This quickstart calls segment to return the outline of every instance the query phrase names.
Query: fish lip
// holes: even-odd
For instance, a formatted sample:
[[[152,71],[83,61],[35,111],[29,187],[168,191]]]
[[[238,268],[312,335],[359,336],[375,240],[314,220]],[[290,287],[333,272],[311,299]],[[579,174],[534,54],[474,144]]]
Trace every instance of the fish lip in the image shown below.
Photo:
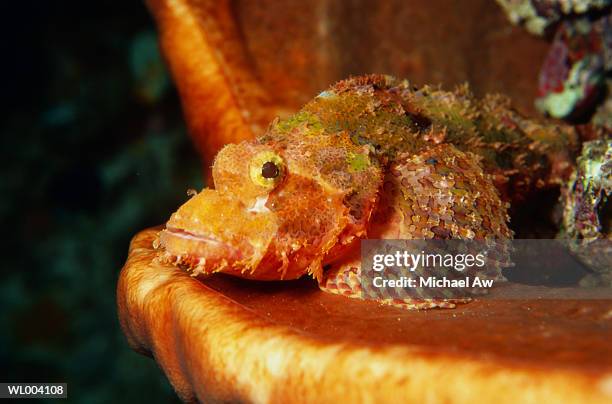
[[[207,252],[200,258],[206,258],[214,262],[218,260],[224,260],[227,262],[237,262],[244,259],[244,253],[242,249],[232,245],[211,235],[191,232],[187,230],[171,227],[166,227],[165,231],[171,236],[198,243],[204,244]]]
[[[182,229],[177,228],[173,227],[166,227],[166,231],[172,234],[172,235],[180,238],[192,240],[200,242],[211,243],[222,245],[229,248],[233,248],[217,238],[210,235],[198,234]]]

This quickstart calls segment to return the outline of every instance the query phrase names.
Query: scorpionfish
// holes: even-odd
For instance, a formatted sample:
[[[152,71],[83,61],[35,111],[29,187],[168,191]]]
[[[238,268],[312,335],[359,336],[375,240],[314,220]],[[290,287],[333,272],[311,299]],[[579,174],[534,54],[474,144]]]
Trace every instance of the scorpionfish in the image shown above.
[[[206,188],[191,198],[172,215],[157,241],[161,259],[197,275],[221,272],[244,278],[260,280],[290,280],[308,274],[315,278],[322,290],[360,298],[360,239],[508,239],[514,236],[508,225],[508,203],[519,203],[532,192],[560,182],[568,169],[568,152],[575,140],[575,134],[567,127],[537,123],[524,118],[509,108],[506,98],[488,95],[483,101],[475,99],[465,85],[452,93],[430,87],[414,88],[408,82],[381,75],[369,75],[342,80],[317,96],[292,117],[272,122],[264,134],[253,140],[227,145],[216,156],[212,170],[214,188]],[[454,299],[406,299],[387,303],[409,308],[454,307]]]

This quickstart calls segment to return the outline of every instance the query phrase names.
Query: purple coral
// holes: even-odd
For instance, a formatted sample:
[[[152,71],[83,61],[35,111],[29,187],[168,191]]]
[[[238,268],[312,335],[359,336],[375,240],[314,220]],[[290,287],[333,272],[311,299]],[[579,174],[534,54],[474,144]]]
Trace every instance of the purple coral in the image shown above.
[[[605,60],[610,51],[609,14],[593,22],[587,17],[562,22],[559,26],[548,54],[541,69],[539,79],[539,97],[536,102],[539,109],[552,116],[559,118],[571,119],[580,118],[589,114],[600,99],[605,87],[606,64]]]
[[[544,96],[551,92],[557,92],[562,91],[564,82],[568,76],[569,72],[568,55],[568,50],[566,44],[562,41],[554,41],[540,70],[538,86],[538,96]]]

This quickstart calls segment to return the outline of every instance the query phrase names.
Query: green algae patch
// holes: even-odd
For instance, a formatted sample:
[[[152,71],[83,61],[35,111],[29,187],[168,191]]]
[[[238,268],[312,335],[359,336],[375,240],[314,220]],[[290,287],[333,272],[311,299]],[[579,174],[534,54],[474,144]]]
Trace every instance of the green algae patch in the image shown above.
[[[363,145],[372,145],[378,153],[392,156],[399,152],[405,151],[416,152],[423,147],[423,142],[417,135],[414,123],[398,103],[385,100],[366,92],[348,91],[332,97],[318,97],[311,102],[303,109],[318,116],[326,134],[347,133],[354,144]]]
[[[276,124],[274,129],[281,133],[287,133],[299,128],[303,128],[307,129],[307,134],[321,134],[323,131],[323,126],[317,115],[311,113],[303,110],[295,114],[285,120],[281,121]]]
[[[364,154],[358,154],[350,152],[347,157],[347,161],[349,165],[349,169],[354,172],[360,172],[365,170],[371,165],[368,155]]]

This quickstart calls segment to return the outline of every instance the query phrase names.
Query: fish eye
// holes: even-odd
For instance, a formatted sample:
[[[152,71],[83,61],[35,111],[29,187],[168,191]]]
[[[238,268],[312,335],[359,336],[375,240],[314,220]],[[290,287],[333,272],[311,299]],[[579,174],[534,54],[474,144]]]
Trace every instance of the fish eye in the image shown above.
[[[252,181],[256,184],[270,189],[274,188],[280,181],[284,175],[285,165],[283,159],[277,154],[271,151],[266,151],[258,153],[251,159],[249,173]]]
[[[280,174],[280,170],[278,166],[273,162],[269,161],[264,163],[262,167],[261,172],[262,177],[266,178],[267,179],[272,179],[276,178]]]

